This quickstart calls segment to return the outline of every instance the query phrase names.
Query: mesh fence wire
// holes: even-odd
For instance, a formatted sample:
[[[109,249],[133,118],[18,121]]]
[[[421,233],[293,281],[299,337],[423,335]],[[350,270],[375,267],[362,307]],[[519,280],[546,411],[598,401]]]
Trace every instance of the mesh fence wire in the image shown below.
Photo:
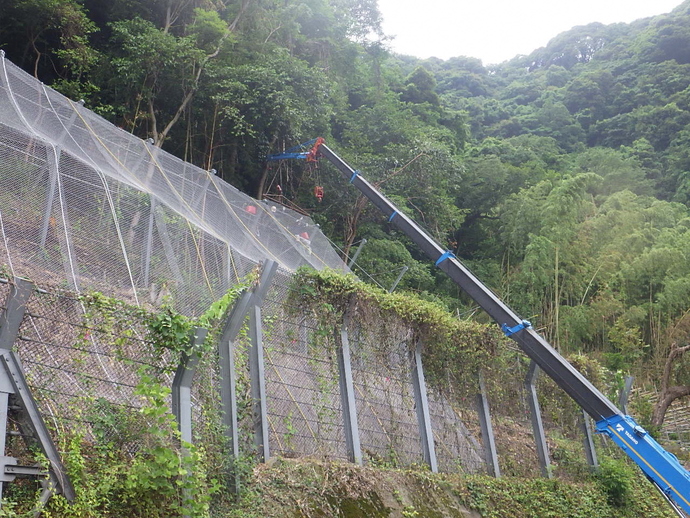
[[[151,347],[144,343],[146,333],[138,319],[124,317],[125,327],[107,325],[97,316],[85,317],[86,309],[82,301],[73,294],[57,290],[36,290],[27,304],[27,311],[22,322],[15,346],[22,362],[27,381],[32,389],[45,420],[57,431],[73,425],[93,439],[126,441],[131,451],[135,451],[146,424],[139,414],[142,402],[134,393],[143,366],[163,372],[170,359],[166,354],[150,355]],[[164,381],[170,383],[171,377],[163,374]]]
[[[415,406],[407,342],[395,340],[402,337],[391,336],[387,342],[381,342],[380,337],[368,336],[356,320],[350,327],[350,342],[355,395],[357,405],[361,444],[365,458],[375,463],[380,462],[384,464],[397,465],[421,464],[423,460],[417,417],[414,410]]]
[[[263,306],[264,347],[271,450],[285,456],[306,456],[347,459],[338,376],[338,370],[332,333],[328,334],[319,328],[316,318],[290,306],[289,297],[288,278],[278,276],[278,281],[269,292]]]
[[[56,435],[74,427],[92,441],[107,441],[133,455],[145,444],[149,424],[141,411],[144,401],[136,392],[143,370],[156,373],[164,385],[170,386],[179,357],[153,347],[136,306],[118,308],[117,318],[91,310],[74,292],[55,288],[33,291],[15,345],[43,418]],[[289,272],[279,271],[262,305],[262,317],[269,440],[272,455],[347,460],[347,454],[336,352],[336,329],[325,329],[318,316],[292,303]],[[368,329],[354,316],[348,329],[358,428],[365,463],[381,466],[407,466],[424,463],[412,380],[409,330],[398,328]],[[485,456],[475,398],[478,387],[469,380],[467,386],[428,387],[429,411],[439,469],[444,472],[476,473],[485,471]],[[502,473],[539,476],[540,472],[532,434],[524,379],[529,363],[520,354],[499,373],[487,373],[488,398],[497,404],[491,410]],[[217,353],[209,352],[201,360],[195,373],[192,395],[194,441],[201,443],[220,467],[227,459],[227,444],[218,443],[224,432],[221,418],[220,379]],[[255,455],[253,402],[251,398],[248,351],[251,344],[245,329],[235,344],[235,367],[242,456]],[[559,445],[548,444],[557,465],[573,461],[585,469],[583,452],[559,451]],[[12,281],[0,282],[0,307],[5,307]],[[551,390],[551,384],[544,382],[539,391]],[[547,418],[547,427],[563,426]]]
[[[475,408],[471,402],[465,401],[463,405],[454,404],[450,398],[438,393],[438,391],[429,390],[429,409],[439,470],[445,472],[479,473],[485,469],[484,450],[478,428],[479,419]],[[475,429],[471,431],[468,427],[468,424]]]

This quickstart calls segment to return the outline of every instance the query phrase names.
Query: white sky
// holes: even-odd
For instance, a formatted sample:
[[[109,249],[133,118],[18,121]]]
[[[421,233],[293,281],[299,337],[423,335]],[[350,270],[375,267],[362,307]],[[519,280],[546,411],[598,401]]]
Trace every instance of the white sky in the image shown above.
[[[434,56],[443,59],[463,55],[482,59],[484,65],[495,64],[532,51],[547,44],[553,37],[576,26],[596,22],[607,24],[619,22],[628,23],[637,19],[670,12],[673,8],[681,4],[682,0],[453,0],[377,0],[383,17],[384,34],[396,37],[390,44],[394,52],[425,58]]]

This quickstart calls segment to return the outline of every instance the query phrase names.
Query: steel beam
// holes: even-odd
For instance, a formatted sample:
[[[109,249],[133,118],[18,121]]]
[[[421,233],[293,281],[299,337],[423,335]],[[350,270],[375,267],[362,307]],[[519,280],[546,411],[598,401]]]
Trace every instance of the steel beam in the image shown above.
[[[388,292],[391,293],[395,290],[397,286],[402,279],[406,272],[407,272],[409,268],[406,264],[405,266],[403,266],[400,273],[394,282],[389,289]]]
[[[6,308],[0,316],[0,348],[8,351],[12,349],[19,332],[20,327],[26,311],[26,305],[32,294],[34,289],[33,285],[30,281],[19,278],[15,278],[15,282],[11,286],[9,296],[6,303]]]
[[[68,501],[72,501],[76,497],[74,489],[63,465],[56,447],[43,420],[24,376],[22,368],[18,358],[14,352],[5,350],[0,350],[0,366],[4,369],[13,385],[14,393],[10,400],[11,405],[13,398],[19,409],[13,414],[22,435],[29,446],[38,446],[49,462],[51,476],[58,490]]]
[[[552,478],[553,474],[550,468],[550,461],[547,443],[541,415],[540,406],[538,400],[536,388],[536,384],[539,373],[539,366],[533,361],[532,361],[524,381],[525,388],[527,391],[530,410],[530,414],[534,438],[541,470],[543,476],[547,478]]]
[[[251,345],[249,357],[251,394],[253,402],[254,426],[254,439],[261,462],[267,462],[270,456],[267,403],[265,380],[265,366],[264,361],[261,305],[271,285],[271,281],[277,270],[278,264],[272,260],[265,264],[259,283],[255,287],[251,301],[249,331]]]
[[[0,429],[1,441],[3,448],[0,455],[4,457],[4,449],[6,441],[6,425],[10,407],[18,407],[11,412],[28,447],[38,447],[46,457],[49,463],[51,477],[57,490],[70,502],[75,498],[74,489],[67,475],[57,450],[47,429],[24,376],[18,356],[11,350],[17,338],[26,310],[26,305],[34,290],[33,284],[25,279],[15,278],[6,304],[6,308],[0,317],[0,389],[1,410],[5,410],[3,421],[5,426]],[[4,469],[4,475],[11,475],[13,470],[19,470],[23,467]]]
[[[260,306],[254,305],[250,310],[250,325],[249,332],[251,343],[249,358],[251,392],[254,420],[254,440],[258,453],[260,462],[266,462],[270,457],[268,422],[265,377],[261,312]]]
[[[592,421],[589,415],[583,411],[581,424],[584,436],[583,443],[588,464],[594,469],[597,469],[599,465],[594,442]]]
[[[407,236],[443,271],[501,326],[506,325],[512,329],[524,321],[504,303],[486,286],[480,281],[451,253],[445,250],[421,229],[413,220],[397,210],[394,204],[384,196],[356,171],[347,164],[326,145],[322,144],[319,149],[319,153],[326,158],[367,198],[397,227]],[[619,414],[619,410],[592,384],[569,363],[542,337],[532,327],[526,327],[510,335],[527,355],[539,365],[542,370],[553,379],[584,409],[596,420]]]
[[[237,459],[239,455],[239,431],[237,411],[236,380],[234,350],[234,343],[244,322],[252,297],[252,291],[244,290],[241,294],[227,317],[218,346],[219,357],[221,402],[222,410],[222,419],[227,439],[231,448],[233,459]]]
[[[146,289],[150,289],[150,268],[153,245],[153,232],[155,216],[155,207],[156,201],[153,196],[149,195],[150,205],[148,224],[147,229],[146,240],[144,248],[143,269],[143,284]]]
[[[46,199],[41,233],[40,242],[41,248],[45,248],[48,234],[50,227],[50,221],[58,179],[58,172],[59,166],[54,154],[52,153],[47,153],[48,157],[48,172],[50,180],[50,184],[48,190]],[[59,158],[60,149],[55,150]]]
[[[357,249],[354,254],[351,258],[348,264],[348,267],[351,268],[356,264],[356,261],[362,250],[367,241],[366,239],[362,239]]]
[[[266,286],[258,293],[260,302],[266,293],[277,270],[278,264],[273,261],[267,261],[262,267],[261,273],[257,284],[250,289],[244,290],[230,310],[225,322],[218,345],[220,375],[221,379],[220,385],[222,414],[222,420],[231,453],[231,461],[233,465],[240,458],[239,443],[239,431],[236,386],[235,357],[234,353],[236,340],[244,324],[245,319],[253,303],[257,300],[255,296],[261,287]],[[232,467],[230,476],[232,489],[235,493],[239,492],[240,486],[239,476],[234,467]]]
[[[345,440],[349,461],[362,466],[363,460],[358,427],[356,403],[354,391],[354,385],[351,366],[351,359],[348,330],[350,323],[350,316],[349,311],[344,314],[344,321],[339,331],[336,329],[336,336],[338,340],[337,349],[337,356],[339,375],[339,382],[341,403],[344,425]]]
[[[501,477],[500,470],[492,425],[488,397],[483,376],[480,372],[479,377],[479,386],[480,390],[476,397],[483,443],[485,452],[485,460],[489,474],[497,478]]]
[[[433,473],[438,473],[438,467],[436,455],[426,387],[423,369],[422,357],[421,352],[422,348],[422,344],[418,341],[414,352],[411,352],[412,380],[416,411],[420,434],[421,443],[424,460],[429,466]]]
[[[619,397],[619,406],[624,414],[628,415],[628,411],[627,407],[629,398],[632,388],[634,380],[634,376],[626,376],[625,381],[624,387],[621,389]]]
[[[192,331],[190,338],[191,354],[183,353],[174,377],[172,387],[172,411],[176,418],[183,442],[191,444],[193,442],[192,427],[192,413],[191,388],[196,368],[200,359],[197,352],[204,342],[207,335],[207,330],[203,328],[197,327]]]

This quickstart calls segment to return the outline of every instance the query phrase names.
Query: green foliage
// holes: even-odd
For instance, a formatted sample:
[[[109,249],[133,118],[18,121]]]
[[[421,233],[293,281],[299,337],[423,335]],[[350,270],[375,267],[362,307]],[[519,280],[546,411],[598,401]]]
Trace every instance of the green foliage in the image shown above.
[[[51,498],[45,510],[45,515],[54,518],[123,516],[148,517],[188,516],[201,518],[209,515],[209,504],[213,495],[219,491],[218,483],[207,475],[206,467],[207,459],[203,449],[189,444],[180,444],[177,426],[168,406],[169,389],[153,376],[143,373],[136,392],[143,400],[137,416],[126,417],[122,408],[112,417],[104,415],[94,429],[99,440],[95,445],[84,434],[74,430],[62,432],[61,438],[65,443],[63,456],[70,479],[76,490],[76,500],[69,504],[61,495]],[[141,446],[131,458],[124,449],[127,436]],[[113,434],[103,435],[104,431],[113,432],[126,432],[125,438]],[[108,410],[103,403],[96,403],[100,411]],[[127,430],[136,420],[141,427]]]
[[[390,293],[362,282],[352,275],[346,275],[327,269],[320,271],[303,268],[293,277],[293,288],[298,306],[313,311],[324,327],[330,329],[341,320],[347,308],[353,308],[357,317],[369,328],[374,329],[385,321],[387,327],[402,325],[411,331],[414,339],[420,339],[424,347],[425,374],[428,382],[443,392],[447,387],[449,379],[454,378],[461,383],[474,377],[480,368],[490,369],[498,354],[500,335],[498,329],[458,319],[445,308],[436,303],[425,300],[413,294],[398,292]],[[463,369],[456,369],[455,365],[463,365]]]
[[[168,400],[170,389],[157,382],[155,378],[144,374],[135,392],[145,400],[141,412],[149,427],[144,432],[147,442],[146,446],[136,454],[124,477],[122,497],[141,516],[167,516],[171,513],[197,517],[208,516],[211,495],[220,489],[215,480],[207,480],[203,467],[204,463],[203,449],[184,442],[179,449],[175,443],[179,435],[174,417],[169,411]],[[143,509],[147,510],[145,514],[141,513]]]
[[[64,461],[77,495],[76,501],[70,504],[61,496],[52,497],[45,511],[46,516],[55,518],[120,516],[149,517],[187,516],[200,518],[209,516],[212,498],[220,491],[218,476],[223,474],[222,434],[210,425],[196,430],[205,440],[196,446],[181,441],[176,421],[170,411],[170,390],[166,373],[176,366],[182,354],[191,354],[189,348],[191,327],[202,323],[212,326],[208,336],[212,336],[235,298],[255,280],[251,275],[245,284],[233,288],[198,320],[189,319],[164,306],[157,311],[149,311],[97,293],[83,295],[80,299],[85,309],[83,330],[77,345],[88,346],[92,334],[99,333],[99,339],[111,340],[115,347],[114,353],[119,362],[129,363],[127,351],[133,339],[143,350],[142,362],[137,362],[137,384],[132,396],[139,398],[139,404],[132,407],[113,403],[102,397],[82,397],[70,418],[78,417],[70,426],[61,428],[58,436]],[[10,517],[16,508],[17,517],[36,503],[37,495],[21,495],[15,488],[5,495],[11,504],[3,507]],[[219,421],[219,416],[206,416],[209,422]]]
[[[180,344],[187,344],[192,326],[190,320],[177,312],[168,306],[163,306],[160,311],[152,315],[147,323],[149,328],[155,339],[154,346],[158,348],[174,351],[180,351]],[[183,347],[188,347],[188,345],[183,345]]]
[[[607,458],[601,464],[596,474],[596,479],[602,487],[607,497],[609,504],[616,507],[625,507],[629,500],[635,474],[626,463],[618,460]]]
[[[628,502],[622,507],[609,504],[606,497],[607,491],[596,476],[589,473],[572,482],[563,480],[527,479],[508,477],[497,479],[486,476],[462,476],[446,474],[434,474],[418,469],[381,469],[354,467],[336,463],[296,462],[279,460],[256,475],[252,481],[252,497],[243,499],[230,516],[271,518],[285,516],[338,516],[375,518],[391,516],[422,516],[432,518],[447,516],[463,516],[472,512],[480,514],[484,518],[501,518],[508,516],[519,518],[630,518],[642,515],[651,518],[671,518],[672,512],[641,476],[632,472],[628,473],[632,483],[626,497]],[[621,473],[630,469],[623,466]]]

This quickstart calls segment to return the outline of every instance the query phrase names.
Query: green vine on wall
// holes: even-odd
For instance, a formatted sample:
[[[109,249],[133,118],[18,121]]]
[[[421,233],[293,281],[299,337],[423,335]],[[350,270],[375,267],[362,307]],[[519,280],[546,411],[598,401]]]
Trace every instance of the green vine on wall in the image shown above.
[[[329,329],[340,324],[346,311],[352,307],[353,315],[363,323],[363,327],[370,330],[384,326],[390,328],[397,325],[408,329],[412,335],[408,342],[411,347],[419,339],[424,347],[425,374],[429,383],[441,387],[447,384],[449,376],[474,376],[479,369],[490,369],[497,359],[501,335],[497,328],[466,320],[461,320],[438,304],[425,300],[412,293],[399,292],[391,293],[362,282],[353,275],[347,275],[328,269],[317,271],[310,268],[300,268],[292,279],[293,306],[313,312],[324,328]]]
[[[71,401],[71,417],[79,419],[61,428],[58,437],[67,471],[76,489],[77,499],[71,505],[60,495],[50,499],[43,513],[49,517],[105,517],[109,516],[156,517],[186,516],[199,518],[209,516],[211,498],[219,492],[225,444],[220,432],[214,428],[214,422],[220,422],[220,416],[213,416],[196,430],[203,438],[199,445],[182,442],[175,419],[170,411],[170,376],[184,355],[199,354],[203,362],[210,361],[224,319],[235,300],[257,280],[253,273],[212,304],[206,312],[197,318],[188,318],[167,304],[157,309],[138,307],[99,293],[83,294],[78,301],[84,312],[81,324],[71,324],[78,331],[71,359],[77,365],[88,360],[95,342],[105,346],[115,362],[123,364],[137,380],[132,396],[140,401],[136,408],[107,400],[99,389],[85,378],[81,389],[95,390]],[[8,504],[3,506],[3,516],[19,517],[33,508],[36,496],[25,492],[25,485],[12,484],[5,494]],[[190,336],[194,326],[208,329],[207,339],[198,349],[192,350]]]

